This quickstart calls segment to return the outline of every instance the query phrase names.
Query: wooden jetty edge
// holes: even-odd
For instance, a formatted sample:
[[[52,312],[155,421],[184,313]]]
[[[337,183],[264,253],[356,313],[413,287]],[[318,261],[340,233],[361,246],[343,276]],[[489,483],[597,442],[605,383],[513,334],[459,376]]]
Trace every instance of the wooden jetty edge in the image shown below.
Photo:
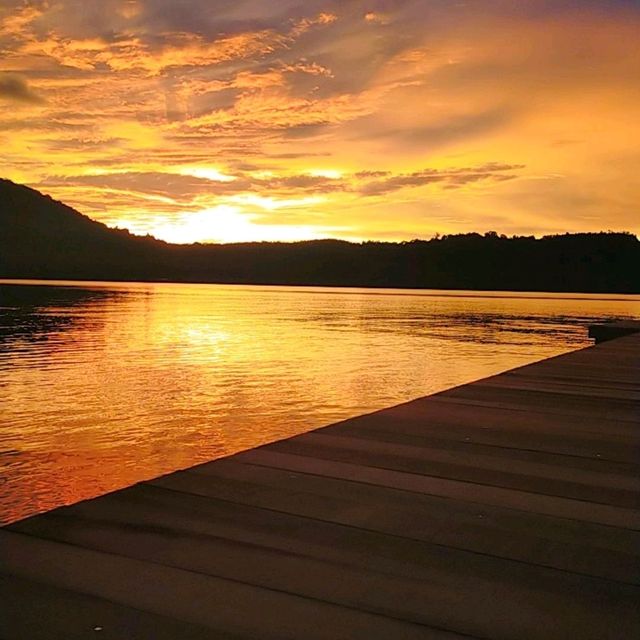
[[[113,639],[454,639],[623,639],[640,637],[640,414],[640,332],[627,335],[394,407],[132,486],[107,495],[17,522],[0,530],[0,636],[1,640],[98,638]],[[616,337],[610,326],[603,339]]]

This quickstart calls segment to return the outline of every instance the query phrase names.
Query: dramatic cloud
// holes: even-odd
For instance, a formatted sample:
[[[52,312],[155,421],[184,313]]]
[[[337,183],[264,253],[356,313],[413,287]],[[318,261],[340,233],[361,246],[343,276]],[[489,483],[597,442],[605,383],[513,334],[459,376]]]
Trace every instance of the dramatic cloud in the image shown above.
[[[393,175],[387,175],[383,178],[366,183],[359,189],[363,195],[382,195],[408,187],[417,187],[441,182],[447,188],[457,188],[467,184],[484,180],[503,181],[516,177],[511,172],[524,168],[524,165],[512,165],[488,164],[477,168],[463,168],[440,171],[435,169],[426,169],[407,174]],[[383,172],[370,172],[374,174]]]
[[[179,241],[323,237],[403,239],[443,232],[495,229],[501,232],[542,233],[575,230],[625,229],[639,233],[637,210],[640,158],[629,142],[640,135],[640,6],[624,0],[546,0],[451,2],[447,0],[285,0],[269,3],[258,0],[84,0],[80,11],[76,0],[6,0],[0,4],[0,159],[6,177],[31,184],[110,224]]]
[[[33,104],[45,104],[44,98],[31,89],[25,80],[19,76],[11,74],[0,75],[0,99]]]

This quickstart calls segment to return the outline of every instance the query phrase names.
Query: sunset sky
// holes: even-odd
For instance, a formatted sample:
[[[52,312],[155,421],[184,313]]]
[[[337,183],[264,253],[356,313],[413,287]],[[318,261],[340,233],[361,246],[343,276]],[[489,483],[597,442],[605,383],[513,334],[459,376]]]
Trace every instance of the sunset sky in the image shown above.
[[[636,0],[272,0],[0,0],[0,176],[37,188],[110,225],[176,242],[310,239],[319,237],[394,240],[470,231],[528,234],[606,230],[640,231],[640,2]]]

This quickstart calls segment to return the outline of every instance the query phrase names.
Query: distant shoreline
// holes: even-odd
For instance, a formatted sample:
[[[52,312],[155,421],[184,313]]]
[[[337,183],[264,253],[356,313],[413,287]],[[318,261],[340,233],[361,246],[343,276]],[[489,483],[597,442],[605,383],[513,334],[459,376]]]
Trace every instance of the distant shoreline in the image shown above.
[[[342,294],[358,295],[364,291],[369,295],[390,295],[424,297],[452,297],[506,299],[514,298],[539,299],[553,299],[590,300],[597,295],[607,300],[635,302],[640,297],[640,293],[549,291],[471,289],[453,289],[390,287],[375,286],[365,287],[342,285],[308,285],[269,283],[251,283],[151,280],[114,280],[75,278],[6,278],[0,275],[0,285],[67,286],[81,286],[91,284],[99,286],[112,285],[180,285],[225,287],[290,289],[300,293],[335,293],[337,289]]]
[[[340,240],[315,240],[299,242],[176,245],[106,227],[71,208],[27,187],[0,179],[0,277],[23,279],[61,279],[83,281],[97,281],[307,287],[318,287],[449,291],[574,293],[589,294],[640,294],[640,242],[634,234],[624,232],[570,233],[541,237],[500,235],[494,231],[459,234],[405,242],[376,242],[352,243]]]

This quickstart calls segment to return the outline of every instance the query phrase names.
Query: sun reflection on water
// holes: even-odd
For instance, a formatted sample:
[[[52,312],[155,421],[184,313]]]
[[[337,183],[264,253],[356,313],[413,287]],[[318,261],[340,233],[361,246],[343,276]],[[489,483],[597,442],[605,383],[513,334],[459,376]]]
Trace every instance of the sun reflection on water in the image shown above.
[[[148,478],[433,392],[587,344],[585,324],[603,318],[640,316],[640,296],[538,296],[280,287],[113,283],[5,284],[0,287],[0,523],[100,494]]]

